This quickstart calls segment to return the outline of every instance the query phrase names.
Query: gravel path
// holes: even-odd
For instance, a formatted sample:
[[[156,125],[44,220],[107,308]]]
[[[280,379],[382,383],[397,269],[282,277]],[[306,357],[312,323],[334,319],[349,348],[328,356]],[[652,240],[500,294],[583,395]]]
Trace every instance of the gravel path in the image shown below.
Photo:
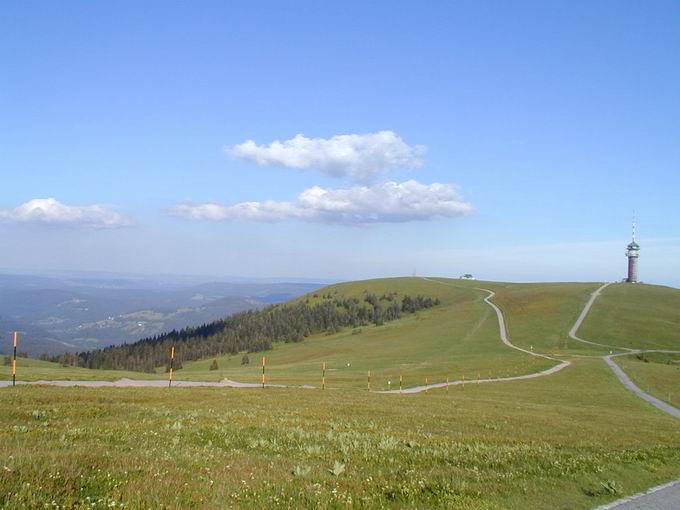
[[[168,380],[140,380],[123,378],[115,381],[61,380],[17,381],[17,385],[42,385],[64,387],[163,387],[168,387]],[[226,379],[218,382],[200,381],[188,381],[174,380],[171,387],[220,387],[243,388],[262,388],[261,383],[244,383]],[[0,387],[12,387],[12,381],[0,381]],[[265,387],[273,387],[282,388],[287,386],[283,385],[269,384],[265,384]],[[294,387],[309,389],[314,388],[313,386],[303,385]]]
[[[680,419],[680,409],[673,406],[645,392],[632,382],[632,381],[625,373],[611,358],[617,355],[610,355],[603,358],[617,376],[624,386],[641,398],[645,400],[659,409],[675,417]],[[658,351],[639,351],[642,352],[660,352]],[[680,510],[680,500],[678,500],[678,507]]]

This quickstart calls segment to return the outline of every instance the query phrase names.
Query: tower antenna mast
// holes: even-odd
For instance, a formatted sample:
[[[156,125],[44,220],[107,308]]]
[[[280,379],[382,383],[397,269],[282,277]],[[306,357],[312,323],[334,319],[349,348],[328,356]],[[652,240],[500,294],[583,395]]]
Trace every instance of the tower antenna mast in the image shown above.
[[[633,212],[632,231],[632,238],[633,242],[636,242],[636,213],[634,209]]]

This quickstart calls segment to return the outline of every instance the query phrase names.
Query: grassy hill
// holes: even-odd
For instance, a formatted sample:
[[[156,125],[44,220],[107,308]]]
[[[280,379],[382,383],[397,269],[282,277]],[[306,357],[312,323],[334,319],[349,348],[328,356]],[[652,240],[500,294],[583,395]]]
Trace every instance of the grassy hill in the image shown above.
[[[380,389],[394,388],[402,374],[406,386],[444,381],[448,378],[474,380],[480,377],[501,377],[524,374],[548,368],[556,363],[510,349],[500,342],[497,319],[494,312],[483,300],[488,294],[475,288],[481,286],[495,288],[494,284],[441,279],[399,278],[356,282],[330,286],[308,297],[312,302],[322,300],[325,294],[339,294],[345,296],[362,296],[366,290],[381,295],[394,292],[413,295],[420,294],[440,298],[441,305],[381,326],[371,326],[330,335],[316,335],[296,344],[274,344],[274,349],[266,353],[268,380],[274,383],[320,385],[322,363],[327,362],[327,385],[365,387],[369,369],[373,388]],[[544,309],[556,307],[551,316],[543,315],[542,331],[525,341],[520,335],[534,326],[522,327],[520,321],[530,320],[531,314],[521,315],[513,309],[508,317],[511,324],[518,324],[517,338],[528,348],[532,338],[536,338],[537,348],[543,346],[540,342],[541,334],[559,337],[565,324],[578,315],[580,304],[586,300],[594,285],[554,284],[553,288],[554,304],[544,305]],[[177,376],[188,379],[225,378],[257,383],[261,376],[261,355],[249,355],[250,365],[242,366],[242,354],[217,358],[219,371],[208,371],[213,359],[186,363]],[[535,286],[515,285],[527,294],[537,293],[536,301],[543,299],[544,289]]]
[[[602,343],[632,348],[663,349],[680,350],[680,290],[662,286],[639,284],[635,285],[625,284],[616,284],[608,287],[596,301],[587,319],[578,333],[582,338]]]
[[[527,349],[533,346],[535,350],[548,353],[582,353],[586,351],[599,351],[599,348],[569,339],[568,333],[587,301],[591,293],[601,285],[597,283],[538,283],[536,284],[492,284],[489,288],[497,293],[494,300],[503,311],[507,319],[508,333],[515,344]]]

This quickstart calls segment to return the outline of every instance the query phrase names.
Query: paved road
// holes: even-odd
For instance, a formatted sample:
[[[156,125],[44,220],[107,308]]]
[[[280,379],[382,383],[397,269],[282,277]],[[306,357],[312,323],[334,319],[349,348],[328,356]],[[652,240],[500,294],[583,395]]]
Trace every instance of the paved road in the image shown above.
[[[676,481],[656,487],[642,493],[629,497],[599,507],[594,510],[680,510],[680,479]]]

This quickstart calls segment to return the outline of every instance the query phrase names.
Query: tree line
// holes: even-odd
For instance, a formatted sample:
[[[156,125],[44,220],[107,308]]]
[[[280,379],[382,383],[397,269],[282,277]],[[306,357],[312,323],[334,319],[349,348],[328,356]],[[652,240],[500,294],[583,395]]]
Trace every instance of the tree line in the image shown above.
[[[197,327],[190,327],[143,339],[133,343],[76,353],[65,353],[48,359],[61,364],[96,369],[128,370],[146,372],[154,372],[157,366],[167,366],[170,347],[175,345],[176,353],[175,368],[181,368],[182,362],[241,352],[257,352],[271,349],[274,342],[298,342],[313,334],[326,333],[332,334],[346,327],[355,328],[372,324],[379,325],[399,318],[403,315],[439,305],[439,299],[421,295],[400,297],[393,293],[379,296],[365,291],[362,298],[326,294],[321,297],[321,302],[307,300],[284,304],[273,305],[263,309],[246,311]]]

